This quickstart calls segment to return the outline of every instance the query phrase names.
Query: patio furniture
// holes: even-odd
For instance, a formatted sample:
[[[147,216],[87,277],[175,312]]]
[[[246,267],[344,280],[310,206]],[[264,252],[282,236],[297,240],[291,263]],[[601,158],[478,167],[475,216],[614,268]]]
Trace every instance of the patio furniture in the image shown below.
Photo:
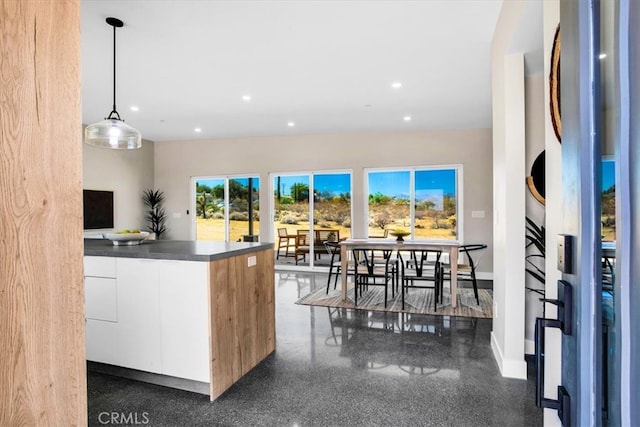
[[[289,234],[286,228],[278,228],[278,243],[277,250],[276,259],[279,259],[280,255],[282,249],[284,249],[284,253],[283,257],[295,257],[295,241],[291,240],[296,238],[296,235]]]
[[[340,242],[340,237],[339,230],[331,229],[316,229],[314,232],[313,247],[314,251],[314,259],[319,260],[322,254],[330,254],[324,244],[326,242]],[[310,252],[311,244],[309,230],[298,230],[295,247],[295,255],[296,265],[299,261],[306,262],[306,255]]]

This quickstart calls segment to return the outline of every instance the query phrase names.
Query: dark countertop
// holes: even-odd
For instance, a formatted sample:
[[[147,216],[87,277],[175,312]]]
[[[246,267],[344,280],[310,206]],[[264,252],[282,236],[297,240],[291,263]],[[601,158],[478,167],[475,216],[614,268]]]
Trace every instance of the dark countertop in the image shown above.
[[[121,257],[197,261],[212,261],[257,251],[274,249],[272,243],[239,242],[235,243],[204,241],[153,240],[143,241],[140,245],[126,246],[114,246],[110,240],[104,239],[84,239],[84,255],[89,256]]]

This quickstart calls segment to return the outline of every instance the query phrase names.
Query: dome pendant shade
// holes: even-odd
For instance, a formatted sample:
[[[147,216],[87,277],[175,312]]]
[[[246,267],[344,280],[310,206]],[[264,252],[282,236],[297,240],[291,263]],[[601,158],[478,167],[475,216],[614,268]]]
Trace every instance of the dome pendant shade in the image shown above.
[[[85,132],[85,142],[91,145],[104,148],[119,149],[137,149],[142,146],[141,133],[121,120],[110,118],[104,120],[86,127]]]
[[[109,17],[105,20],[109,25],[113,27],[113,107],[111,112],[105,120],[87,126],[85,130],[85,143],[98,147],[114,149],[139,149],[142,145],[141,133],[127,124],[121,119],[119,114],[116,109],[116,29],[124,26],[123,22],[116,18]]]

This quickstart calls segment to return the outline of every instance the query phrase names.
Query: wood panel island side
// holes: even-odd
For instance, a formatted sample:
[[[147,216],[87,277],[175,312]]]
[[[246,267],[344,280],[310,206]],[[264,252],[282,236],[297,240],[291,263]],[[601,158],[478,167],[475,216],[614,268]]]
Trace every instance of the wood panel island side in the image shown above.
[[[207,394],[212,401],[275,350],[275,313],[273,245],[269,243],[235,243],[192,241],[150,241],[134,246],[113,246],[109,240],[85,239],[85,303],[87,359],[93,369]]]

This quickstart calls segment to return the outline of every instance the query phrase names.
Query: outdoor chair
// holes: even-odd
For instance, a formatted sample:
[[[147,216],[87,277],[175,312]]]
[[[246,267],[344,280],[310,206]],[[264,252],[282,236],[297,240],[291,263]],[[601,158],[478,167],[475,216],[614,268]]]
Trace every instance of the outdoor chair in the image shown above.
[[[294,249],[295,247],[295,243],[292,245],[290,240],[295,239],[296,235],[290,235],[286,228],[278,228],[278,242],[276,258],[278,260],[282,249],[284,249],[284,253],[283,257],[294,257],[295,253]]]

